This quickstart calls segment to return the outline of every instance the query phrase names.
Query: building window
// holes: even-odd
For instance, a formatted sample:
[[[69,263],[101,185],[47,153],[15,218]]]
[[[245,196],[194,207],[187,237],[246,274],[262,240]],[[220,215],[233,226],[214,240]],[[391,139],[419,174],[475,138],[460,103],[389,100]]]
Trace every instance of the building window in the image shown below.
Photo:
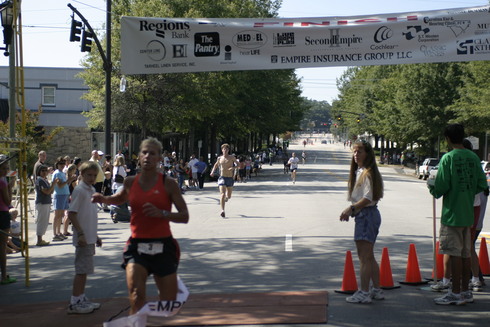
[[[45,106],[55,106],[55,87],[53,86],[43,86],[42,89],[42,105]]]

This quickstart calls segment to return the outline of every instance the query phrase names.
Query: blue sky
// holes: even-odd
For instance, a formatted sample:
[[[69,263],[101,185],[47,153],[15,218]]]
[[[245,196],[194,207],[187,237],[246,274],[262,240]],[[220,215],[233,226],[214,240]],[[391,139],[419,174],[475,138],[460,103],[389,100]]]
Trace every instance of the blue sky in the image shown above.
[[[84,54],[80,52],[79,43],[69,43],[69,35],[71,10],[67,7],[67,3],[71,3],[75,7],[87,18],[93,28],[102,28],[105,18],[106,0],[73,0],[69,1],[57,0],[22,0],[23,46],[23,58],[24,66],[43,67],[79,67]],[[426,0],[375,0],[371,1],[359,0],[283,0],[283,5],[279,13],[281,17],[319,17],[346,16],[409,12],[488,5],[488,0],[464,0],[460,1]],[[316,68],[298,69],[297,73],[302,79],[303,96],[317,100],[325,100],[330,102],[337,97],[336,80],[344,71],[346,67],[329,67],[327,68]],[[0,66],[8,66],[8,59],[0,54]]]

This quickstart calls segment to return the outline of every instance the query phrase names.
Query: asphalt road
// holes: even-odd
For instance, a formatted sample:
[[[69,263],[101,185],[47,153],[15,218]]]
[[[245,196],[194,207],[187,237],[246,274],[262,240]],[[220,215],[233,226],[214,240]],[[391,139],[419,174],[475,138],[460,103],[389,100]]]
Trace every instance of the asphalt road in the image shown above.
[[[188,191],[185,196],[190,212],[190,222],[185,225],[173,224],[172,229],[181,246],[182,255],[179,273],[192,293],[211,293],[327,290],[329,294],[328,326],[482,326],[487,324],[490,317],[490,286],[483,292],[475,294],[475,303],[460,307],[435,306],[432,299],[441,295],[412,285],[385,292],[386,299],[369,305],[346,304],[345,295],[334,293],[341,287],[346,251],[352,250],[357,277],[359,267],[353,239],[354,222],[339,222],[340,212],[349,204],[346,199],[346,187],[351,152],[340,144],[320,144],[319,138],[315,144],[304,147],[298,143],[291,143],[290,150],[299,153],[305,148],[308,156],[307,164],[299,166],[296,184],[292,184],[282,170],[282,164],[266,165],[260,174],[246,183],[235,184],[233,196],[226,206],[226,219],[220,217],[218,189],[214,183],[206,184],[203,191]],[[379,206],[383,221],[374,252],[379,262],[383,246],[388,248],[394,281],[404,281],[410,242],[416,245],[418,262],[423,277],[430,277],[432,269],[432,201],[424,182],[398,166],[380,166],[385,185],[385,195]],[[73,248],[69,240],[41,248],[30,246],[30,287],[24,286],[25,260],[18,254],[8,256],[9,273],[20,280],[16,283],[0,287],[0,305],[62,301],[69,300],[73,275]],[[100,213],[99,231],[105,245],[96,251],[96,273],[88,279],[86,293],[91,299],[127,296],[123,271],[119,267],[123,245],[129,234],[128,224],[113,224],[107,213]],[[35,243],[35,225],[30,217],[30,243]],[[156,294],[155,288],[150,281],[148,288],[150,296]],[[437,201],[437,216],[440,211],[440,201]]]

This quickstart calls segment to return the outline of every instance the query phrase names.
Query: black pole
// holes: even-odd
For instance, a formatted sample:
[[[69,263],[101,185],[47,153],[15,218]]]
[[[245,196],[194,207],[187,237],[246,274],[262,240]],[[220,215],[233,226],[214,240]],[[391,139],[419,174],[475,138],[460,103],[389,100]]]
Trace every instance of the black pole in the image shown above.
[[[107,0],[106,21],[106,32],[107,52],[106,56],[108,63],[107,67],[105,67],[106,77],[106,84],[105,82],[106,94],[105,101],[106,101],[105,124],[105,151],[106,155],[112,155],[111,148],[111,74],[112,70],[111,53],[111,0]]]

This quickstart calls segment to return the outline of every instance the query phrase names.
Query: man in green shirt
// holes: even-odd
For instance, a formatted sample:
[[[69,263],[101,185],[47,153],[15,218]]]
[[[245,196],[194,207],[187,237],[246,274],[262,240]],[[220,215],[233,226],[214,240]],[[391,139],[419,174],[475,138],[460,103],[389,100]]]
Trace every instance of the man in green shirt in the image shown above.
[[[464,127],[460,124],[451,124],[446,127],[444,134],[447,143],[453,150],[444,155],[440,160],[437,176],[433,185],[429,185],[430,193],[437,198],[443,197],[440,234],[440,253],[450,255],[452,282],[453,288],[443,297],[434,299],[435,303],[445,305],[451,304],[462,305],[468,302],[473,302],[472,292],[468,290],[468,284],[471,277],[470,269],[471,265],[471,243],[470,228],[474,222],[473,205],[475,195],[487,188],[486,178],[481,167],[480,160],[476,154],[465,149],[462,144],[464,137]]]

